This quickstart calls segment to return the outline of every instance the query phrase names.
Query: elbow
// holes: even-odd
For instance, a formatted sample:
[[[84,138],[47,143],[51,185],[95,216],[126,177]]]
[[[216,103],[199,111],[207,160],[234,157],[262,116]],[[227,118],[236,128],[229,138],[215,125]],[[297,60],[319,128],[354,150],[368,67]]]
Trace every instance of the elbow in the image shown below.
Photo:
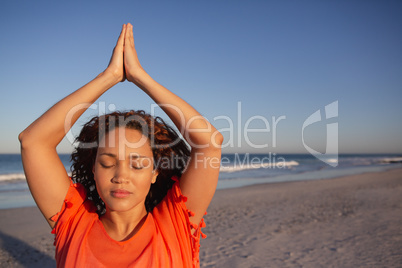
[[[37,142],[32,141],[32,139],[31,135],[24,130],[18,135],[19,143],[20,141],[20,146],[21,150],[26,149],[29,147],[33,147],[30,145],[34,144],[37,144]]]
[[[209,131],[203,135],[194,135],[190,137],[189,137],[186,132],[183,136],[187,138],[185,138],[186,142],[190,145],[191,149],[208,150],[212,150],[214,151],[221,150],[224,139],[223,135],[217,130],[215,128],[213,131]]]
[[[25,134],[23,130],[18,136],[18,139],[20,143],[21,150],[26,147],[26,139],[24,138]]]
[[[24,135],[24,131],[22,131],[18,136],[19,142],[22,143]]]
[[[41,135],[38,135],[37,131],[31,131],[30,129],[26,129],[18,135],[18,139],[20,143],[20,147],[21,151],[29,149],[30,150],[36,150],[39,148],[52,148],[56,149],[58,143],[55,143],[50,139],[46,137],[42,137]]]
[[[224,139],[223,135],[217,130],[216,130],[212,137],[213,146],[218,149],[221,149]]]

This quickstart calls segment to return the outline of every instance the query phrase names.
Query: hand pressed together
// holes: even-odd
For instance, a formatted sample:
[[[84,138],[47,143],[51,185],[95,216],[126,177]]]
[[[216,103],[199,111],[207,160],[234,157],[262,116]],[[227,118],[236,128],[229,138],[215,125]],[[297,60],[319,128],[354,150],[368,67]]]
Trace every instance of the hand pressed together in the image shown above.
[[[118,82],[122,82],[126,80],[126,79],[131,82],[135,82],[136,78],[137,78],[144,73],[144,71],[138,59],[137,53],[135,48],[133,34],[133,26],[129,23],[123,25],[122,30],[112,54],[109,64],[104,73],[110,73],[116,78]]]
[[[115,47],[114,49],[110,60],[108,66],[104,72],[104,73],[108,73],[112,74],[113,77],[115,77],[117,82],[122,82],[126,79],[125,75],[123,62],[124,58],[123,59],[124,51],[124,44],[126,32],[127,25],[124,24],[122,27],[122,30],[119,37]]]
[[[124,59],[125,75],[128,81],[135,83],[135,81],[139,76],[143,74],[144,71],[139,61],[135,47],[134,43],[133,32],[133,26],[129,23],[128,22],[126,29],[124,48]]]

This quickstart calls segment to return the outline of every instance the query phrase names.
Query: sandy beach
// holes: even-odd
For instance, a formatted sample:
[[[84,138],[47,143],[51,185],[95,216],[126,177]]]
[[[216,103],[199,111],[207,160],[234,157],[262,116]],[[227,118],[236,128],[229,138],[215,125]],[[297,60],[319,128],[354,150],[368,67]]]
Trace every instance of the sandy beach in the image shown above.
[[[200,255],[202,267],[400,267],[402,260],[402,169],[393,169],[384,172],[363,174],[333,179],[257,185],[217,191],[206,216],[207,227],[203,231],[209,236],[202,243]],[[55,267],[54,256],[53,237],[47,224],[37,208],[0,209],[0,267]]]

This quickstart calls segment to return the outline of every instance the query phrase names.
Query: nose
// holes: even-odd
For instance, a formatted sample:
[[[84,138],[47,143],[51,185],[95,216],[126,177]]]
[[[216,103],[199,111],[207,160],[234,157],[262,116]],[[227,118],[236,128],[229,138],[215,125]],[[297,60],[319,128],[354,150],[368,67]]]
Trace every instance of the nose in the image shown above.
[[[126,180],[120,176],[114,176],[111,180],[112,183],[117,184],[121,184],[125,183]]]
[[[119,166],[119,167],[116,171],[112,179],[111,180],[112,183],[118,184],[122,184],[127,182],[128,180],[128,174],[124,167]]]

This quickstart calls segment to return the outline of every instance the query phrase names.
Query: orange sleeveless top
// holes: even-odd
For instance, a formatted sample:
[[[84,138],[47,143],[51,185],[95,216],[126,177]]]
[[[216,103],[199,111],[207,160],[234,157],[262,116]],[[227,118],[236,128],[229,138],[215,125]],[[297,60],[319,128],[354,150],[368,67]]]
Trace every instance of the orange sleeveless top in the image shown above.
[[[71,184],[63,204],[61,211],[51,218],[57,223],[52,232],[55,236],[56,256],[57,267],[175,267],[199,267],[199,243],[200,235],[205,239],[205,235],[201,233],[201,227],[205,226],[203,219],[198,226],[190,222],[189,217],[193,214],[185,206],[186,197],[182,195],[177,178],[176,182],[168,192],[166,196],[153,210],[147,214],[144,224],[136,234],[128,240],[120,242],[114,240],[108,236],[96,212],[96,208],[91,201],[86,200],[86,192],[82,184]],[[194,234],[190,234],[192,229],[196,229]]]

